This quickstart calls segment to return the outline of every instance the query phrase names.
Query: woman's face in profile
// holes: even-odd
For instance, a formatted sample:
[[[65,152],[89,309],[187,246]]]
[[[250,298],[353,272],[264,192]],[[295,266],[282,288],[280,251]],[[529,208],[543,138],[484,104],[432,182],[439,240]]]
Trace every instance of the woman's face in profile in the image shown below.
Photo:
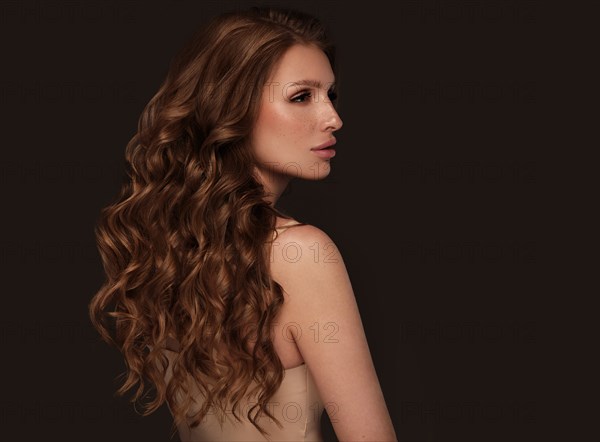
[[[323,51],[314,46],[296,45],[288,49],[276,65],[270,79],[263,90],[260,109],[252,135],[252,145],[258,162],[261,175],[267,174],[269,180],[295,177],[313,180],[325,178],[330,172],[331,151],[318,153],[313,148],[335,140],[333,132],[341,128],[343,124],[331,100],[336,98],[333,91],[335,78],[328,59]],[[307,80],[316,84],[300,84]]]

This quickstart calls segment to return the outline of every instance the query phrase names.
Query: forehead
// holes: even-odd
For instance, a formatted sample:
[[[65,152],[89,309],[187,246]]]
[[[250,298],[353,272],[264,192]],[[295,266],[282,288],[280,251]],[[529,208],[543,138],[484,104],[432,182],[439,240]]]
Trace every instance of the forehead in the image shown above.
[[[292,82],[309,78],[319,81],[325,85],[333,83],[335,79],[331,66],[327,57],[323,51],[317,47],[297,44],[289,48],[283,55],[275,67],[271,76],[271,81],[278,82]]]

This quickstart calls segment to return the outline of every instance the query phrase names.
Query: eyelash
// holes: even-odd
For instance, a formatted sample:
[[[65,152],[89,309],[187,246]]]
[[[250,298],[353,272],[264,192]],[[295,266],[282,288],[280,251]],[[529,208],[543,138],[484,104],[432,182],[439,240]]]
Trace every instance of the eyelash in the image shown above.
[[[301,98],[310,97],[312,93],[308,92],[305,92],[291,99],[292,102],[296,102],[300,103],[305,101],[304,99],[300,101],[295,101]],[[336,101],[338,96],[337,93],[332,91],[328,93],[328,96],[331,101],[334,102]]]

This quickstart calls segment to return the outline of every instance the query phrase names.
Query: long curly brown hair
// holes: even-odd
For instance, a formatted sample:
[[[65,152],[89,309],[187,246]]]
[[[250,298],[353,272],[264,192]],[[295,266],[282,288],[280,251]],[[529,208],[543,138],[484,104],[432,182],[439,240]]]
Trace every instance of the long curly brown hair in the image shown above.
[[[263,435],[267,433],[256,422],[263,412],[282,426],[268,410],[267,403],[281,385],[284,369],[272,343],[272,323],[284,301],[282,287],[271,278],[269,270],[270,252],[278,216],[292,219],[265,200],[267,193],[252,171],[255,161],[249,141],[259,108],[261,94],[274,66],[288,48],[296,44],[314,44],[325,52],[334,70],[334,49],[322,24],[315,17],[299,11],[256,7],[243,11],[231,11],[216,17],[198,31],[172,60],[164,82],[142,112],[136,132],[125,149],[126,178],[116,201],[103,209],[95,230],[106,279],[89,304],[90,319],[104,341],[122,351],[127,367],[124,384],[116,391],[119,396],[138,385],[131,403],[147,397],[146,385],[155,390],[155,398],[146,404],[143,416],[153,413],[167,400],[174,417],[174,428],[185,420],[193,400],[187,383],[191,377],[207,399],[190,426],[196,427],[211,408],[224,415],[229,403],[238,422],[237,406],[254,380],[259,385],[257,401],[246,416]],[[167,385],[165,375],[169,362],[164,353],[169,337],[180,345],[172,366],[173,377]],[[217,380],[212,387],[202,380],[204,376]],[[175,396],[186,398],[179,403]]]

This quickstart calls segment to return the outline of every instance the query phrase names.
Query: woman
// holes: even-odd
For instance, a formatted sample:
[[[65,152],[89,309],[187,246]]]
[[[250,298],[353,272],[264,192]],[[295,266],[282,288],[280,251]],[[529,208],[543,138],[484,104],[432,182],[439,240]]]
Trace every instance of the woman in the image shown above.
[[[295,11],[255,7],[247,11],[229,12],[210,21],[173,60],[165,81],[140,116],[138,130],[126,148],[128,178],[117,201],[103,210],[96,232],[107,280],[90,303],[90,319],[106,341],[117,346],[126,359],[127,376],[119,395],[139,384],[132,402],[140,399],[148,382],[156,394],[143,415],[151,414],[166,401],[183,441],[224,440],[322,440],[319,423],[323,409],[327,410],[339,440],[397,440],[378,381],[345,265],[330,237],[317,227],[300,223],[275,208],[277,200],[293,177],[320,181],[329,174],[334,134],[343,124],[335,108],[334,50],[317,18]],[[114,339],[108,330],[115,327]]]

